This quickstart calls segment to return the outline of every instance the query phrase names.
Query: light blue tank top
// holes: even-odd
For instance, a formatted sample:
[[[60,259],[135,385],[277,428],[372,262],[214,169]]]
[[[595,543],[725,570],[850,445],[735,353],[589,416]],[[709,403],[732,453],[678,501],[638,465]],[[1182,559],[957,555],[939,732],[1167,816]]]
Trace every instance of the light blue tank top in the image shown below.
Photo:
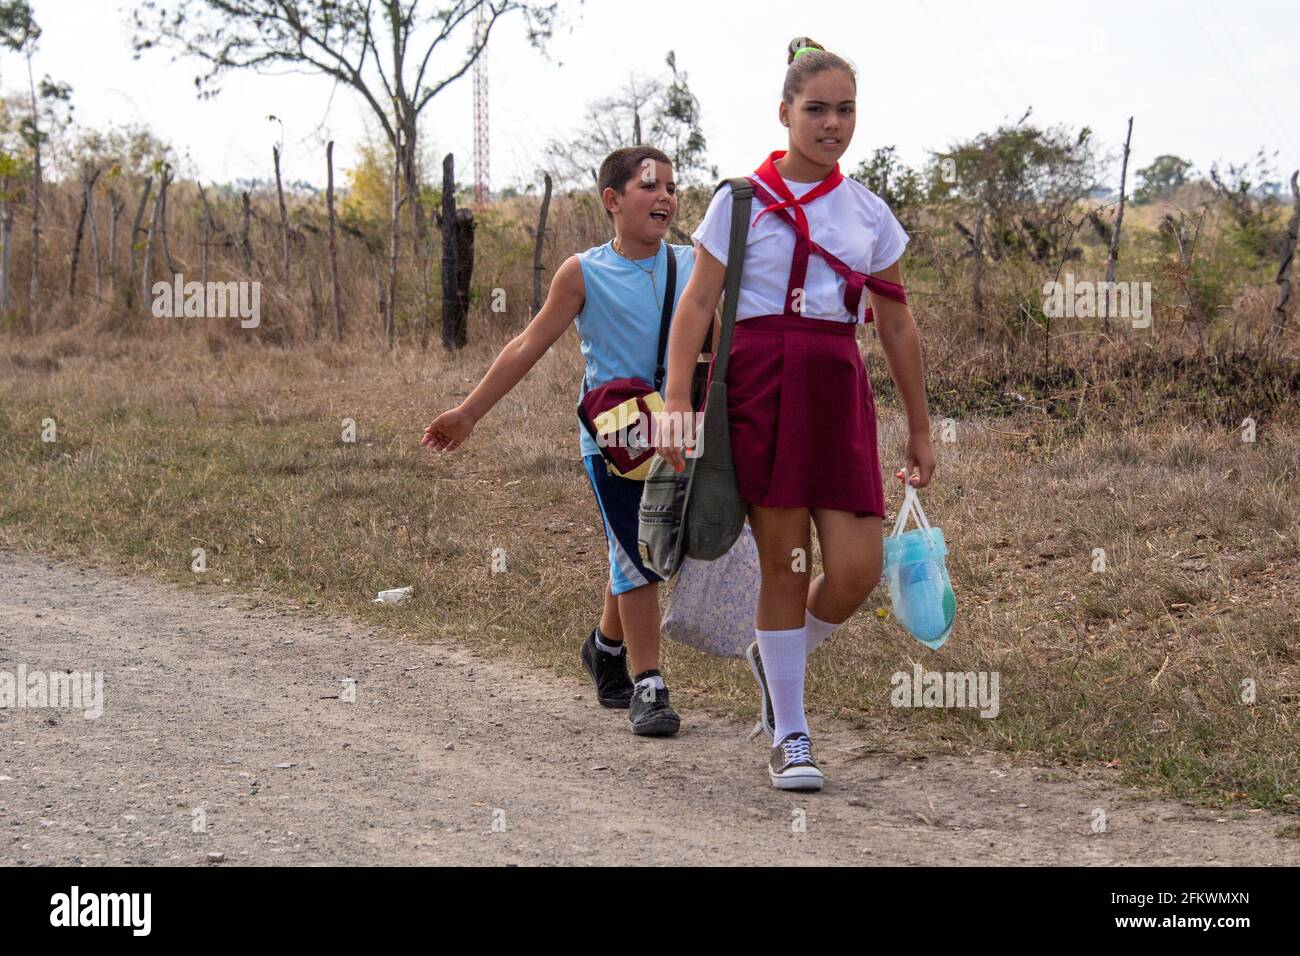
[[[585,377],[579,388],[579,398],[586,387],[595,387],[619,378],[636,377],[654,385],[663,298],[666,288],[667,256],[669,251],[676,256],[677,273],[674,303],[678,301],[691,273],[694,260],[694,247],[662,243],[656,257],[635,261],[627,259],[615,252],[611,241],[578,254],[585,288],[584,306],[576,319],[581,351],[586,363]],[[579,423],[581,455],[600,454],[596,442]],[[651,268],[654,272],[652,289]]]

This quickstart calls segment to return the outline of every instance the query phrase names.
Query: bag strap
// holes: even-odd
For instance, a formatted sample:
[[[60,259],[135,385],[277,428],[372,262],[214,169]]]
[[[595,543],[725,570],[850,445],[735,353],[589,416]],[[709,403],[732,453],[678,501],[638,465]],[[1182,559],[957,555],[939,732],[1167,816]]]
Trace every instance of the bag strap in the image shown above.
[[[670,245],[661,241],[667,248],[667,262],[665,296],[662,309],[654,386],[655,391],[660,391],[666,374],[665,357],[671,317],[673,312],[676,282],[676,258]],[[584,368],[583,382],[583,396],[592,389],[588,383],[588,369]]]
[[[905,495],[891,537],[895,537],[901,534],[910,513],[914,517],[919,527],[927,532],[927,536],[932,538],[931,527],[921,505],[915,488],[909,482],[905,487]]]
[[[657,362],[653,385],[655,391],[661,391],[666,373],[665,358],[671,319],[673,313],[676,282],[676,256],[671,245],[665,243],[667,251],[667,266],[665,294],[661,316],[661,321],[657,355]]]
[[[724,284],[724,298],[720,337],[715,350],[713,379],[725,384],[729,360],[729,356],[738,303],[738,298],[754,191],[752,183],[743,176],[726,180],[715,189],[715,193],[725,185],[730,185],[732,192],[731,226]],[[710,320],[710,335],[712,334],[712,324]]]
[[[809,253],[815,253],[846,283],[844,298],[845,307],[855,322],[863,288],[882,296],[904,304],[907,303],[905,287],[852,269],[840,259],[812,240],[786,208],[780,208],[779,201],[759,185],[754,185],[757,196],[767,207],[764,211],[773,211],[796,232],[796,261],[802,256],[803,276],[798,275],[798,268],[792,269],[787,299],[794,294],[794,289],[804,286],[806,278],[807,258]],[[873,311],[869,305],[864,314],[864,323],[873,322]],[[807,248],[800,254],[799,236],[805,240]]]

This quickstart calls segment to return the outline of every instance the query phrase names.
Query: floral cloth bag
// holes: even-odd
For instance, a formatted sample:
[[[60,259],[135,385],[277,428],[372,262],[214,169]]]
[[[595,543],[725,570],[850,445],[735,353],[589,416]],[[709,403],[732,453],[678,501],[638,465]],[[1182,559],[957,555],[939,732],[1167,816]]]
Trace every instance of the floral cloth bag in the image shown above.
[[[668,608],[661,623],[662,635],[712,655],[727,657],[743,657],[745,649],[755,640],[754,631],[761,575],[757,547],[747,521],[733,546],[719,558],[712,560],[684,558],[669,597]]]

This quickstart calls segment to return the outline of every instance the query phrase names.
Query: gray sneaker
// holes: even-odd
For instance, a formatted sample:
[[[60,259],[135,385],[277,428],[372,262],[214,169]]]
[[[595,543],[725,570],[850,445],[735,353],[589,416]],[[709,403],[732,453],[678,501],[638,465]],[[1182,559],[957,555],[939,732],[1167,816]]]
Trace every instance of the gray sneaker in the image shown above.
[[[769,762],[769,775],[774,787],[784,790],[821,790],[824,782],[824,776],[813,760],[810,737],[802,732],[787,734],[779,744],[773,747]]]
[[[747,739],[751,740],[760,733],[765,733],[769,739],[774,739],[774,714],[759,650],[758,641],[753,641],[746,650],[745,656],[758,684],[760,695],[759,720]]]

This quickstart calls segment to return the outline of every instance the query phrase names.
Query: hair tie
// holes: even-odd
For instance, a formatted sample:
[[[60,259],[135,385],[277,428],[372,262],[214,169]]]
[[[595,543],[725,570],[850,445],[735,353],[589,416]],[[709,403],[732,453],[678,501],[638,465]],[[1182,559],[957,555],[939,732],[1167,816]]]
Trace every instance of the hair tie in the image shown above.
[[[794,51],[791,63],[792,62],[803,54],[820,51],[820,47],[808,46],[803,46]]]

